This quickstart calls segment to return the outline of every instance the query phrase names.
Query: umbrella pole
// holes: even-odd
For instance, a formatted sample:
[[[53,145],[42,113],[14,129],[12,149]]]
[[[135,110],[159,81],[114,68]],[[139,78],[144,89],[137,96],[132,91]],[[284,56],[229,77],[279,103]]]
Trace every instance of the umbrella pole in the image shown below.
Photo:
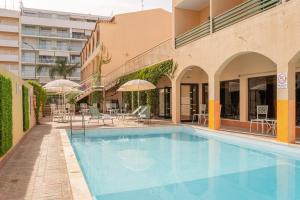
[[[134,101],[133,96],[133,92],[132,90],[131,95],[132,99],[131,97],[132,103],[131,101],[132,105],[132,112],[134,109]]]
[[[138,108],[140,105],[140,92],[138,90]]]

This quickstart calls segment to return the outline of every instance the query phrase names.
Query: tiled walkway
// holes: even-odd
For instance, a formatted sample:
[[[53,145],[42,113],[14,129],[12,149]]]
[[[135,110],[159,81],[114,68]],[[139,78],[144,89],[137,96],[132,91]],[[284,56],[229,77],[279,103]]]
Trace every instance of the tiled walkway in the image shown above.
[[[0,200],[19,200],[28,199],[41,200],[45,199],[50,200],[63,200],[72,199],[71,191],[63,152],[59,133],[56,129],[52,129],[50,125],[40,125],[33,128],[9,160],[8,160],[0,171]]]

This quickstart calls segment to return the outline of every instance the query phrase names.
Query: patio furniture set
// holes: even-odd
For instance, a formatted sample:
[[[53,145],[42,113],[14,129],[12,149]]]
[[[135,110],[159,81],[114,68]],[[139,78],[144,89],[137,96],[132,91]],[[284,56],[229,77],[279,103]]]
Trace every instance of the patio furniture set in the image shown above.
[[[276,133],[277,120],[275,119],[268,118],[268,105],[258,105],[257,107],[256,118],[250,120],[250,134],[252,131],[252,125],[255,124],[256,124],[257,133],[259,130],[259,124],[261,127],[261,133],[264,134],[270,134],[275,137]],[[192,118],[192,122],[193,124],[195,120],[198,119],[198,124],[201,124],[206,125],[208,121],[208,117],[207,108],[206,104],[200,104],[199,111],[199,113],[195,114],[193,114]],[[265,128],[267,128],[265,133]],[[220,105],[220,109],[221,111],[221,107]]]

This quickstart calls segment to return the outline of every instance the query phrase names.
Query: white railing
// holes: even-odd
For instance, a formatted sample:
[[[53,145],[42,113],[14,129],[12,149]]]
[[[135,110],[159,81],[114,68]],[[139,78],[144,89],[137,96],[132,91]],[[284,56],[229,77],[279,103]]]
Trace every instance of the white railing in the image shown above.
[[[115,85],[119,78],[144,68],[146,67],[172,58],[173,52],[172,45],[172,41],[173,40],[169,39],[148,50],[144,52],[129,60],[119,67],[113,71],[107,74],[102,78],[102,82],[101,85],[108,89]]]

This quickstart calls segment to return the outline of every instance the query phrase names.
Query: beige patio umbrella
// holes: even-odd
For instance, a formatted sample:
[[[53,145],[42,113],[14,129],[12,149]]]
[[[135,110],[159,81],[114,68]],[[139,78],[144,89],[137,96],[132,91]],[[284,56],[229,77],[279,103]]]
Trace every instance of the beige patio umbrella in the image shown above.
[[[47,92],[52,93],[57,93],[62,95],[63,97],[62,99],[63,103],[61,104],[65,105],[65,94],[69,92],[76,92],[80,91],[77,89],[81,86],[77,83],[69,80],[63,79],[59,79],[50,82],[43,86],[43,87]],[[63,121],[65,118],[65,116],[63,116]]]
[[[133,80],[129,81],[121,86],[117,91],[123,92],[127,92],[131,91],[132,92],[137,91],[138,93],[138,105],[139,107],[140,91],[144,91],[156,89],[156,86],[151,83],[151,82],[144,80],[138,79]],[[132,109],[133,107],[133,98],[132,99]],[[131,96],[133,97],[133,95]]]

